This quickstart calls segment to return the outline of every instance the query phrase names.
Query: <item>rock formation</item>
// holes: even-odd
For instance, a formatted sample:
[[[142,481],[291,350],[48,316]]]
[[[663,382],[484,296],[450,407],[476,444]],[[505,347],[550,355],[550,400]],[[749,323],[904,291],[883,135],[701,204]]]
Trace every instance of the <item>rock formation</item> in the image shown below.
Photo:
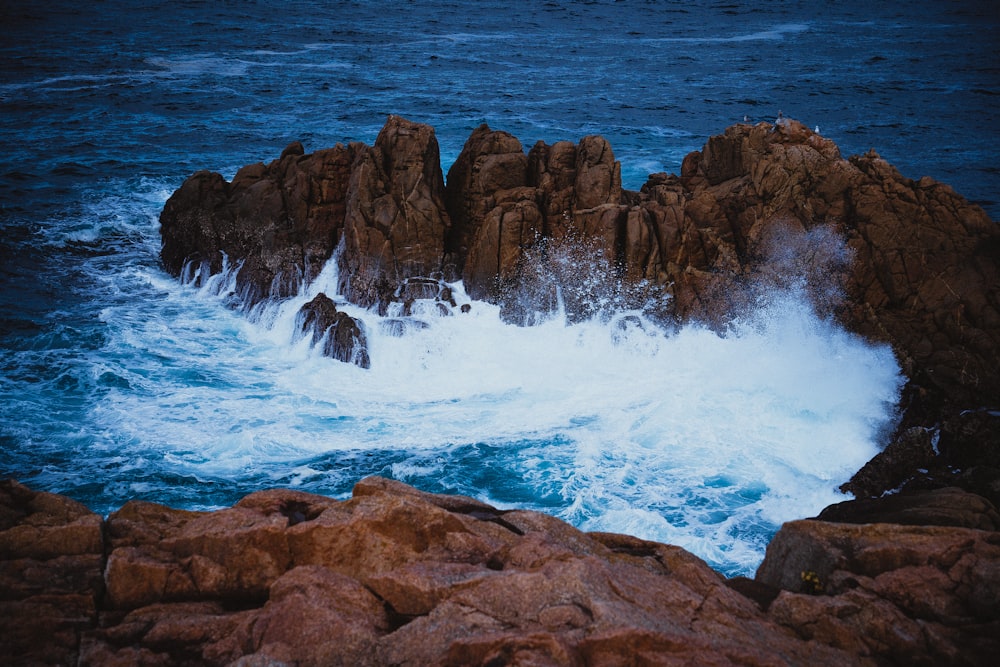
[[[450,220],[444,206],[444,185],[437,142],[431,127],[391,116],[371,149],[361,150],[352,167],[348,189],[343,252],[338,259],[340,271],[340,291],[349,301],[367,307],[376,306],[383,315],[399,286],[408,278],[438,275],[442,267],[445,237],[450,229]]]
[[[359,322],[337,309],[333,301],[325,293],[320,293],[299,310],[300,331],[311,336],[313,344],[323,344],[322,351],[324,355],[341,361],[354,363],[363,368],[370,368],[370,361],[367,350],[366,336]]]
[[[431,495],[387,479],[361,480],[347,502],[288,490],[259,491],[217,512],[190,512],[145,502],[130,502],[104,520],[73,501],[7,481],[0,484],[0,649],[8,664],[141,665],[487,665],[682,664],[741,665],[990,665],[1000,644],[1000,532],[950,526],[858,525],[805,520],[786,524],[773,541],[755,580],[726,580],[683,549],[609,533],[583,533],[554,518],[531,511],[502,511],[467,497]],[[997,514],[983,499],[974,500],[984,516]]]
[[[995,414],[1000,395],[1000,227],[947,186],[927,178],[908,180],[873,151],[844,160],[835,144],[793,120],[730,127],[684,159],[680,175],[652,174],[639,193],[622,190],[619,166],[606,139],[590,135],[579,142],[538,143],[526,153],[517,138],[483,125],[474,131],[443,182],[436,139],[430,127],[391,116],[372,148],[357,143],[308,154],[294,143],[272,164],[243,167],[230,184],[217,174],[198,172],[169,199],[161,216],[164,266],[173,273],[196,281],[227,268],[236,272],[237,297],[244,305],[291,295],[336,256],[341,296],[383,314],[409,313],[415,301],[428,300],[446,315],[456,308],[446,282],[461,279],[470,296],[501,303],[503,316],[522,324],[555,305],[557,283],[569,318],[593,317],[603,301],[643,308],[669,321],[698,320],[718,326],[776,288],[797,290],[811,298],[817,310],[871,340],[891,344],[909,380],[901,404],[903,415],[894,445],[843,488],[860,496],[876,497],[891,489],[960,486],[1000,503],[1000,418]],[[325,353],[364,365],[363,336],[329,335]],[[336,332],[361,332],[361,324],[338,312]]]

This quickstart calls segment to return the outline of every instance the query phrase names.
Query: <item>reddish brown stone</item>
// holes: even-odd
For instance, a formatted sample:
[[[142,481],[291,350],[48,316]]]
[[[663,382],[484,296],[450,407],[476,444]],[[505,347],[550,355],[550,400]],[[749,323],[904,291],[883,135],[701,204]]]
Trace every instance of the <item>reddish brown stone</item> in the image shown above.
[[[755,586],[781,592],[766,606],[752,601],[703,562],[680,548],[609,533],[586,534],[554,518],[531,511],[502,511],[468,497],[430,495],[389,479],[370,478],[358,483],[352,499],[344,502],[283,489],[250,494],[234,507],[209,513],[183,512],[148,503],[129,503],[107,520],[107,597],[90,587],[101,574],[101,560],[86,562],[93,575],[74,574],[79,554],[46,559],[49,586],[19,557],[7,558],[0,618],[2,650],[16,664],[382,665],[481,664],[506,661],[527,664],[717,664],[721,665],[983,664],[995,653],[1000,593],[1000,539],[998,533],[960,528],[835,524],[808,520],[786,524],[772,543]],[[75,503],[8,484],[0,511],[8,540],[22,524],[58,530],[90,516]]]
[[[81,634],[95,623],[103,591],[102,573],[104,564],[101,517],[71,499],[53,494],[33,491],[12,480],[1,480],[0,485],[0,655],[11,664],[73,664]]]
[[[299,314],[300,330],[311,337],[314,346],[323,342],[322,351],[324,355],[341,361],[353,363],[363,368],[370,368],[370,359],[367,349],[367,337],[359,322],[342,311],[338,311],[333,301],[324,293],[320,293],[300,309]]]
[[[432,277],[443,269],[444,243],[451,224],[444,203],[444,182],[441,170],[438,145],[432,128],[391,115],[372,148],[361,150],[351,168],[344,225],[344,246],[338,260],[340,272],[339,292],[352,302],[366,307],[375,306],[384,311],[398,286],[411,276]]]

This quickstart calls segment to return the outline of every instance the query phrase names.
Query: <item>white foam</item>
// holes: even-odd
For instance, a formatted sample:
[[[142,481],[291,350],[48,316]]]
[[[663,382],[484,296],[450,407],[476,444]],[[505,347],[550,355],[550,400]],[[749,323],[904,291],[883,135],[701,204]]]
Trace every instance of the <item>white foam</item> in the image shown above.
[[[779,41],[784,39],[786,35],[801,33],[809,30],[809,25],[800,23],[777,24],[769,29],[729,36],[703,36],[647,38],[643,39],[644,42],[655,42],[700,43],[733,43],[759,41]]]

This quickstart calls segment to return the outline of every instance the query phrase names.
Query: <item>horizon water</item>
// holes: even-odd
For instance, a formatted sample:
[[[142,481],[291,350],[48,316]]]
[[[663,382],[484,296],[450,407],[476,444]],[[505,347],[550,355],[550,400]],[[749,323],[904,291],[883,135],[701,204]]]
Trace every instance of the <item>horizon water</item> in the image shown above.
[[[173,279],[160,267],[158,215],[167,198],[191,172],[205,167],[231,177],[242,164],[275,159],[289,141],[302,140],[308,152],[352,139],[371,144],[389,112],[435,126],[445,172],[479,122],[513,133],[525,146],[601,133],[612,142],[627,188],[637,189],[651,171],[678,171],[684,155],[744,116],[770,120],[780,109],[835,139],[845,156],[873,147],[910,177],[930,173],[998,215],[996,101],[998,68],[987,3],[966,2],[912,12],[913,2],[814,13],[809,2],[760,7],[750,3],[551,3],[498,13],[449,2],[420,3],[389,13],[386,3],[209,3],[192,1],[137,8],[114,0],[91,8],[56,2],[44,11],[3,7],[0,134],[0,327],[0,472],[37,489],[65,493],[106,514],[134,497],[196,510],[226,506],[253,490],[281,486],[344,498],[364,475],[386,475],[429,491],[471,495],[499,507],[543,510],[586,530],[622,532],[687,548],[726,575],[752,574],[777,526],[847,498],[836,489],[877,452],[895,421],[901,374],[890,349],[866,343],[814,311],[800,289],[766,291],[721,334],[700,326],[664,327],[637,311],[602,310],[593,320],[570,323],[558,312],[527,328],[503,323],[496,306],[475,301],[469,313],[442,318],[429,308],[419,316],[426,326],[392,336],[383,317],[348,305],[339,306],[365,323],[373,366],[367,370],[321,357],[293,328],[297,307],[320,291],[335,295],[333,263],[297,297],[246,313],[230,307],[225,275],[200,288]]]

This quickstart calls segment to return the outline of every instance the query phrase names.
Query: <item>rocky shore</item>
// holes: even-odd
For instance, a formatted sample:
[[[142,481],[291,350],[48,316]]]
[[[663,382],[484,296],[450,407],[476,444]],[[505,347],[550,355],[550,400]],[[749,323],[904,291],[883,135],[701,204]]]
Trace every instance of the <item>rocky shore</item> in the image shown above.
[[[415,300],[433,301],[446,316],[471,305],[456,303],[446,283],[462,279],[469,297],[499,303],[508,320],[527,323],[535,312],[554,308],[557,282],[570,317],[589,317],[602,299],[647,310],[666,323],[696,320],[718,328],[774,289],[796,289],[810,297],[816,309],[867,339],[891,344],[908,380],[900,405],[902,417],[891,446],[843,488],[859,497],[877,497],[889,490],[963,487],[1000,504],[1000,230],[984,211],[934,179],[909,180],[873,151],[844,160],[835,144],[792,119],[731,126],[684,159],[680,175],[652,174],[639,192],[624,190],[611,145],[599,135],[524,148],[515,136],[483,126],[475,129],[444,179],[434,130],[428,126],[390,115],[373,147],[356,142],[308,154],[295,142],[272,163],[245,166],[228,183],[218,173],[197,172],[167,202],[161,216],[162,260],[171,273],[196,283],[227,269],[236,273],[232,303],[249,309],[262,300],[289,297],[334,257],[339,269],[338,293],[352,303],[406,319]],[[301,309],[302,328],[329,356],[365,367],[370,363],[362,324],[339,310],[324,293]]]
[[[347,502],[288,490],[260,490],[224,511],[190,512],[132,500],[105,520],[69,498],[32,491],[10,480],[0,486],[0,651],[11,665],[898,665],[989,665],[1000,645],[1000,514],[982,498],[954,488],[911,496],[905,507],[887,506],[875,524],[805,520],[788,523],[777,533],[755,578],[727,580],[682,548],[609,533],[584,533],[550,516],[530,511],[501,511],[468,497],[431,495],[384,478],[359,481]],[[863,511],[869,519],[880,511],[873,500]]]
[[[280,489],[260,491],[223,510],[201,514],[133,500],[105,519],[66,497],[30,490],[11,480],[0,484],[0,653],[9,664],[410,665],[668,665],[988,665],[1000,650],[1000,268],[1000,226],[943,183],[905,178],[873,152],[843,160],[835,144],[793,120],[730,127],[684,160],[680,175],[653,174],[639,192],[624,191],[611,146],[599,136],[524,149],[512,135],[483,126],[474,131],[444,180],[432,128],[391,116],[373,146],[350,144],[308,154],[296,142],[271,163],[246,166],[229,182],[213,172],[197,172],[169,199],[161,216],[164,267],[194,283],[226,270],[235,273],[234,306],[250,309],[265,299],[290,297],[332,257],[339,267],[338,293],[351,303],[405,320],[417,299],[435,303],[443,316],[462,313],[447,284],[461,278],[470,297],[500,303],[507,318],[518,323],[553,304],[552,284],[582,274],[592,277],[564,295],[571,318],[592,315],[595,288],[668,322],[700,321],[715,327],[773,288],[802,290],[818,308],[861,336],[891,345],[907,376],[898,428],[881,452],[843,487],[857,498],[781,527],[754,579],[726,579],[678,547],[607,533],[584,533],[543,513],[499,510],[470,498],[432,495],[380,477],[361,480],[347,502]],[[301,308],[301,330],[329,356],[364,367],[370,363],[362,324],[322,294]]]

